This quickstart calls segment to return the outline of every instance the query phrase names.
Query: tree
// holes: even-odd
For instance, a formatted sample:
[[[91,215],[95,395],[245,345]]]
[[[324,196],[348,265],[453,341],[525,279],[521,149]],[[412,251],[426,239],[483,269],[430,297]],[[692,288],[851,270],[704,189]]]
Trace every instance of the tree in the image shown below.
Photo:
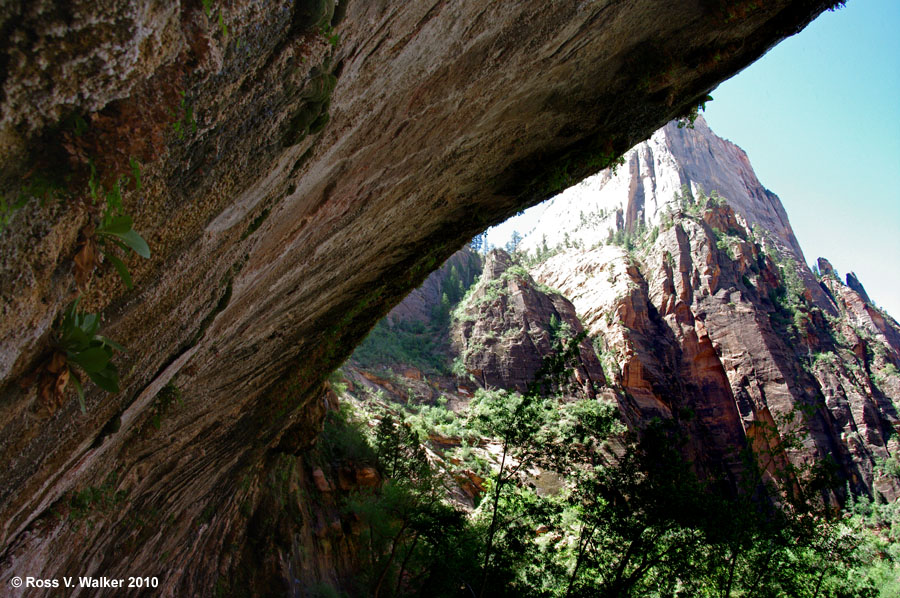
[[[501,503],[505,488],[512,483],[521,483],[520,472],[525,471],[544,451],[545,433],[558,405],[558,394],[565,386],[574,369],[573,365],[579,354],[579,345],[585,336],[583,332],[570,339],[560,339],[552,351],[544,360],[534,379],[524,394],[502,390],[479,390],[470,405],[469,424],[485,435],[499,440],[501,444],[501,457],[499,470],[492,479],[489,508],[489,522],[486,534],[479,596],[484,596],[488,587],[492,570],[503,570],[508,567],[495,567],[492,561],[496,556],[495,539],[502,519],[509,530],[510,518],[504,516],[517,497],[506,497],[506,504]],[[504,536],[511,541],[517,535],[508,533]]]
[[[523,238],[521,234],[517,230],[513,230],[511,235],[510,240],[506,245],[506,249],[508,253],[513,254],[518,253],[518,248]]]
[[[481,253],[486,252],[487,244],[487,232],[485,231],[478,234],[473,237],[469,245],[472,250],[477,253]]]
[[[465,579],[474,575],[474,543],[471,538],[472,532],[464,513],[443,501],[446,491],[439,476],[428,462],[427,456],[417,434],[407,422],[397,422],[393,415],[384,412],[376,429],[374,446],[379,468],[385,482],[378,487],[355,492],[348,501],[348,507],[365,526],[360,545],[367,549],[362,578],[372,597],[415,595],[427,589],[430,596],[456,596],[456,589]]]

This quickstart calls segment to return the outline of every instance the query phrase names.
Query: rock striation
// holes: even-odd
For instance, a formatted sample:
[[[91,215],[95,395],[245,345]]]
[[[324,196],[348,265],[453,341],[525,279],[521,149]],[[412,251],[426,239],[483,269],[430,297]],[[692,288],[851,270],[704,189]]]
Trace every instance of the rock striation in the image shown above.
[[[720,81],[743,68],[834,3],[816,0],[759,3],[557,2],[271,0],[100,3],[45,0],[5,2],[0,11],[0,194],[4,196],[0,257],[0,475],[0,583],[5,588],[16,571],[37,576],[159,574],[161,596],[212,595],[216,590],[257,595],[292,587],[301,548],[288,533],[269,534],[273,501],[265,489],[282,455],[300,456],[314,441],[324,413],[323,381],[380,318],[477,232],[598,169],[672,118],[689,112]],[[79,294],[81,308],[100,317],[101,333],[129,349],[113,358],[120,375],[119,392],[110,394],[87,382],[84,415],[70,386],[51,404],[40,396],[33,376],[50,368],[61,315]],[[122,210],[149,245],[150,259],[112,249],[129,271],[135,287],[124,284],[117,262],[91,254],[102,217]],[[72,505],[91,512],[91,526],[73,524]],[[308,583],[326,576],[331,562],[323,556]],[[267,584],[250,583],[237,571],[258,571]]]
[[[820,280],[807,268],[778,198],[760,186],[742,151],[714,136],[699,119],[697,129],[686,132],[672,123],[627,154],[626,164],[615,174],[605,173],[552,201],[539,225],[527,238],[536,251],[550,256],[533,271],[536,280],[558,289],[569,299],[592,336],[603,340],[601,359],[615,365],[615,380],[624,390],[623,414],[634,428],[656,417],[676,419],[690,433],[692,458],[714,472],[723,465],[735,481],[742,476],[739,447],[750,446],[760,454],[780,455],[784,439],[802,436],[802,446],[783,455],[800,465],[834,459],[853,491],[895,498],[900,490],[900,481],[888,474],[884,464],[896,455],[897,408],[898,324],[870,303],[854,276],[842,285],[827,260],[819,258]],[[553,251],[534,242],[548,237],[542,228],[564,213],[575,224]],[[572,212],[586,208],[607,213],[602,219],[571,218]],[[804,413],[802,428],[796,428],[797,413]],[[717,146],[722,152],[697,151]]]

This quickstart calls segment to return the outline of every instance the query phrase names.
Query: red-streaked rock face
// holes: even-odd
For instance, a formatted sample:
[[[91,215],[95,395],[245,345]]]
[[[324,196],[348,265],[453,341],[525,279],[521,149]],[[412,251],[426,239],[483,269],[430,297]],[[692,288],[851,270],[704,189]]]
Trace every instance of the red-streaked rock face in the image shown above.
[[[790,252],[802,263],[805,259],[780,200],[759,181],[745,152],[735,144],[717,136],[700,115],[692,128],[671,122],[625,154],[624,165],[588,179],[548,202],[540,224],[524,236],[523,248],[538,248],[545,244],[552,247],[567,238],[573,243],[589,248],[621,228],[631,232],[659,225],[681,207],[681,196],[687,194],[696,198],[713,193],[727,200],[734,213],[711,212],[705,216],[709,225],[725,232],[737,226],[734,216],[739,214],[746,222],[748,231],[757,226],[766,232],[767,237],[781,249]],[[811,272],[804,268],[799,272],[817,305],[831,315],[837,315],[832,304],[818,287]]]
[[[827,3],[817,0],[770,2],[731,14],[726,3],[484,1],[270,2],[159,2],[105,3],[44,0],[6,3],[0,11],[0,193],[12,198],[53,178],[63,201],[33,199],[13,214],[0,239],[0,458],[0,585],[22,570],[39,577],[160,572],[162,595],[208,595],[231,584],[233,570],[254,571],[265,583],[244,583],[251,592],[283,591],[297,570],[311,583],[346,571],[347,554],[328,544],[328,521],[302,527],[304,541],[293,545],[290,519],[275,517],[267,481],[283,456],[300,453],[313,442],[324,410],[320,384],[378,319],[475,233],[591,172],[703,98],[712,87],[809,22]],[[108,262],[99,265],[80,305],[104,318],[101,332],[129,348],[115,359],[123,381],[116,395],[88,385],[85,417],[73,396],[49,417],[28,380],[48,355],[54,320],[76,296],[73,257],[98,217],[87,192],[91,162],[107,189],[129,170],[130,157],[141,162],[142,189],[126,188],[122,205],[152,249],[151,260],[125,255],[136,288],[128,291]],[[74,525],[65,518],[71,494],[94,488],[128,499],[91,512],[92,527]],[[160,393],[169,383],[180,390],[181,404],[162,403]],[[322,20],[304,16],[313,3],[329,9]],[[338,40],[321,34],[333,11]],[[297,545],[320,559],[297,564]]]
[[[746,445],[766,454],[779,455],[781,442],[799,429],[788,420],[795,413],[805,412],[800,447],[786,455],[799,465],[834,459],[855,491],[878,491],[890,499],[898,495],[897,481],[880,473],[880,464],[898,448],[894,432],[899,422],[897,408],[900,354],[895,343],[900,326],[851,288],[840,283],[828,267],[821,286],[803,263],[778,249],[786,244],[755,228],[727,202],[705,200],[698,206],[672,209],[657,227],[636,231],[627,240],[633,250],[602,244],[591,249],[568,248],[539,266],[534,277],[569,297],[591,335],[604,339],[602,359],[614,362],[624,392],[623,413],[636,428],[655,417],[674,418],[690,433],[692,457],[715,470],[724,464],[733,476],[743,471],[736,452]],[[774,425],[778,433],[762,433]]]

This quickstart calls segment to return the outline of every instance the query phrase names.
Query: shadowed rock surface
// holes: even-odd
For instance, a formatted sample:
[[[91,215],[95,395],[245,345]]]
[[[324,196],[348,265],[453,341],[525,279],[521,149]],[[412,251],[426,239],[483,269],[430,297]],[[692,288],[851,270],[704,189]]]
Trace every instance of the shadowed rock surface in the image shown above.
[[[504,250],[494,250],[486,256],[482,278],[454,312],[453,335],[454,346],[466,370],[485,388],[501,388],[524,392],[535,379],[544,359],[562,343],[584,331],[571,302],[561,295],[546,289],[540,289],[523,267],[514,265],[510,256]],[[606,384],[602,367],[588,338],[584,338],[580,343],[574,370],[573,395],[578,398],[595,398]]]
[[[377,320],[475,233],[598,169],[673,117],[689,112],[714,86],[805,25],[830,3],[815,1],[755,3],[547,2],[269,1],[104,3],[47,1],[5,3],[0,10],[0,192],[17,205],[0,237],[0,457],[0,585],[22,571],[37,577],[159,575],[161,596],[280,593],[340,576],[350,567],[348,554],[310,521],[297,476],[276,474],[314,442],[324,409],[322,382]],[[54,323],[78,294],[74,278],[83,279],[81,307],[102,316],[102,333],[129,348],[114,358],[121,376],[120,392],[111,395],[87,383],[85,416],[69,387],[62,406],[44,404],[31,377],[49,360]],[[135,288],[128,291],[108,259],[75,268],[75,257],[91,240],[105,196],[124,177],[136,178],[130,159],[139,162],[142,185],[122,185],[122,206],[153,251],[148,261],[123,252]]]

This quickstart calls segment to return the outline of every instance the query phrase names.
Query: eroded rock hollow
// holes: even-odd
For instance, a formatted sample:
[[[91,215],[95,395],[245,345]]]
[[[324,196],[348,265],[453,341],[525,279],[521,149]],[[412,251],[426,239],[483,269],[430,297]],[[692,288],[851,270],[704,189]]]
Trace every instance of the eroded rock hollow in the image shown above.
[[[302,561],[310,585],[347,567],[348,553],[337,545],[298,557],[313,526],[302,514],[273,517],[272,479],[299,484],[298,474],[275,475],[314,441],[322,412],[322,382],[374,323],[472,235],[599,169],[672,118],[689,113],[715,85],[803,26],[832,3],[815,0],[766,2],[542,1],[292,1],[73,2],[6,2],[0,10],[0,190],[4,198],[0,239],[0,455],[0,583],[5,590],[14,575],[59,579],[64,575],[158,575],[164,596],[210,595],[218,588],[241,587],[256,595],[284,590]],[[80,308],[100,316],[100,332],[128,350],[115,353],[119,392],[109,393],[85,379],[85,414],[53,356],[63,312],[79,296]],[[150,259],[100,244],[109,214],[127,217],[149,246]],[[105,246],[129,272],[99,253]]]

